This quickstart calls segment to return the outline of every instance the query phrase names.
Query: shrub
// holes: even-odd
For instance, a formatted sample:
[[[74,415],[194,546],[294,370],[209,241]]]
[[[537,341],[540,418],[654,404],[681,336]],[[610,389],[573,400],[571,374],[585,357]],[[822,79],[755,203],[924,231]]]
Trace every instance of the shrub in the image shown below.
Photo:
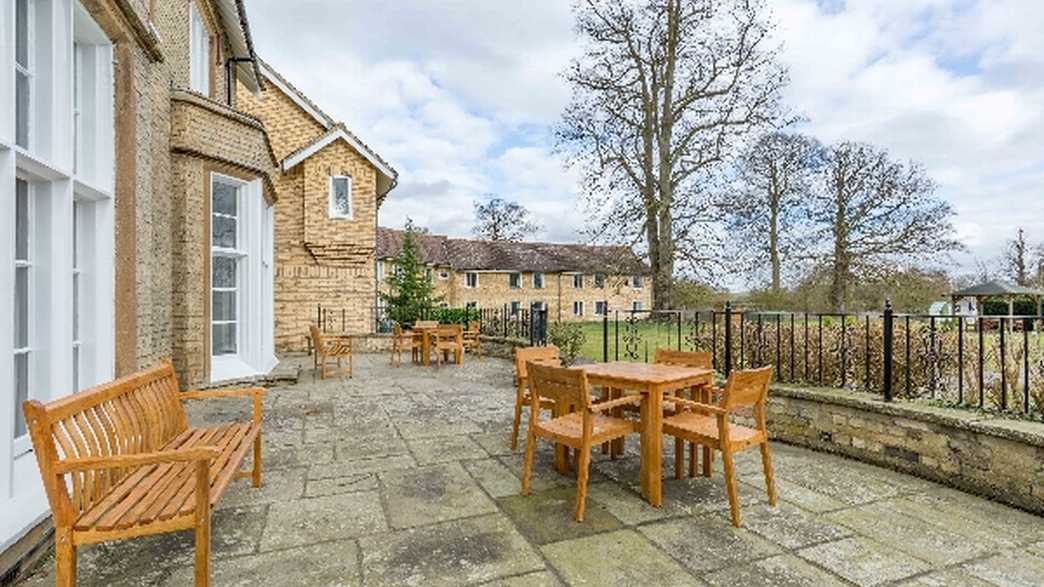
[[[548,338],[549,342],[559,348],[561,359],[565,367],[573,364],[581,353],[582,348],[586,341],[586,334],[581,324],[576,322],[556,322],[549,327]]]

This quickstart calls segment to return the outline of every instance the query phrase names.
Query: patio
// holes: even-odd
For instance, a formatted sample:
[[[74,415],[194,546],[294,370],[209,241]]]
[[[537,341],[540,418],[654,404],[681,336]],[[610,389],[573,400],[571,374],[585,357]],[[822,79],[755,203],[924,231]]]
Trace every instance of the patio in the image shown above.
[[[608,584],[837,585],[1037,585],[1044,584],[1044,522],[1040,518],[922,480],[853,461],[779,444],[772,445],[781,504],[777,509],[767,507],[757,450],[738,456],[745,527],[731,528],[719,461],[714,478],[674,481],[670,442],[664,442],[664,507],[653,508],[639,498],[637,436],[628,439],[627,457],[613,461],[595,451],[586,521],[579,525],[571,518],[576,481],[553,472],[551,446],[539,445],[532,496],[519,497],[522,456],[507,447],[514,391],[509,361],[467,357],[463,366],[389,368],[387,354],[355,356],[355,379],[319,381],[306,370],[299,384],[271,390],[265,401],[265,479],[261,490],[239,481],[220,502],[214,517],[213,580],[215,585],[452,585],[485,583],[501,585]],[[78,573],[82,585],[186,585],[192,583],[193,537],[187,532],[81,548]],[[232,399],[193,404],[195,422],[223,422],[248,413],[248,403]],[[53,585],[53,559],[47,558],[23,585]]]

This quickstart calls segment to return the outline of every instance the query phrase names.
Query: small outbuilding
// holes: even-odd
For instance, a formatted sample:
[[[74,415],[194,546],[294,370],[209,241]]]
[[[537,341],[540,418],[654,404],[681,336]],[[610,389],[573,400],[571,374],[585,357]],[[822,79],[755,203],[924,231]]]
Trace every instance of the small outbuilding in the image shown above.
[[[954,313],[960,313],[957,308],[962,308],[961,300],[974,299],[976,312],[981,313],[985,299],[1004,299],[1008,305],[1008,315],[1013,317],[1015,301],[1019,298],[1029,298],[1035,301],[1037,309],[1037,316],[1042,315],[1042,300],[1044,300],[1044,290],[1021,286],[1013,283],[997,280],[987,282],[950,293]]]

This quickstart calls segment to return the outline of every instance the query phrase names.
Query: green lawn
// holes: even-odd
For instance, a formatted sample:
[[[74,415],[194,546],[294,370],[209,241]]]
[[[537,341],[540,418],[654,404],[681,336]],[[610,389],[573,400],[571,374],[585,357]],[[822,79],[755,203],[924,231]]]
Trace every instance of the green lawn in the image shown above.
[[[640,339],[637,350],[638,354],[637,361],[652,362],[657,347],[677,348],[677,326],[675,322],[670,324],[644,321],[637,324]],[[584,322],[583,327],[586,339],[581,351],[581,356],[590,360],[603,361],[603,322]],[[610,319],[609,326],[608,347],[609,359],[613,361],[616,357],[616,324]],[[619,325],[620,353],[620,359],[625,360],[626,344],[625,338],[626,326],[622,319]]]

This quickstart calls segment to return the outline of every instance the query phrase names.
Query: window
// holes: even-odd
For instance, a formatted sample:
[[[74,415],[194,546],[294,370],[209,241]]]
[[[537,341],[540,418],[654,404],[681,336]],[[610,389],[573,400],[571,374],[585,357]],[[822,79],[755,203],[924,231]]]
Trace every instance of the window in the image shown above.
[[[632,278],[632,287],[639,290],[642,286],[642,275],[633,275]]]
[[[517,316],[520,312],[520,301],[512,301],[510,304],[510,314],[513,316]]]
[[[632,311],[637,312],[641,311],[642,309],[642,302],[640,301],[633,301],[632,306]]]
[[[352,219],[351,192],[351,178],[344,176],[334,176],[330,178],[329,189],[330,209],[329,213],[331,218]]]
[[[584,274],[573,274],[573,285],[574,289],[583,289],[584,285]]]
[[[509,276],[509,287],[513,289],[521,289],[521,273],[510,273]]]
[[[190,83],[191,89],[204,95],[210,96],[210,35],[195,2],[191,2],[190,7]]]
[[[31,338],[30,322],[31,276],[30,247],[32,237],[30,224],[31,216],[30,184],[19,177],[16,181],[15,200],[15,246],[14,267],[15,271],[14,304],[14,357],[13,361],[14,383],[14,414],[22,414],[22,403],[29,398],[30,380],[30,346]],[[27,434],[24,418],[15,416],[14,438],[21,438]]]
[[[384,277],[384,262],[377,260],[376,263],[376,270],[375,268],[376,275],[376,279],[378,282],[383,281]]]
[[[431,268],[430,267],[425,269],[425,276],[427,281],[431,283],[433,276],[433,272]]]
[[[73,208],[72,269],[72,303],[73,361],[72,367],[73,373],[73,390],[80,390],[81,375],[80,370],[80,360],[82,343],[81,336],[81,285],[83,280],[82,271],[82,264],[80,259],[82,231],[79,226],[82,215],[83,204],[79,201],[74,200]]]
[[[438,275],[439,279],[442,280],[447,280],[449,277],[449,273],[445,271],[440,271]]]
[[[601,273],[595,273],[594,276],[594,287],[601,289],[605,287],[605,274]]]
[[[465,274],[466,282],[466,288],[474,288],[478,287],[478,274],[474,272],[469,272]]]
[[[34,76],[33,65],[34,57],[32,49],[33,39],[32,31],[34,26],[32,8],[34,3],[30,0],[15,0],[15,39],[16,43],[15,66],[15,93],[16,103],[15,112],[16,144],[24,149],[29,147],[32,114],[31,109],[34,97],[33,80]]]
[[[478,302],[476,301],[467,301],[465,307],[470,310],[474,310],[478,308]]]
[[[237,354],[239,345],[238,311],[240,303],[239,286],[240,278],[239,263],[245,255],[240,249],[239,226],[240,190],[243,183],[223,176],[213,175],[212,180],[212,273],[211,277],[212,297],[211,318],[212,322],[211,355],[216,356]]]
[[[542,289],[544,286],[544,277],[543,273],[538,272],[534,272],[532,277],[533,279],[533,285],[534,289]]]
[[[530,309],[542,310],[546,309],[546,303],[541,300],[533,300],[530,304]]]
[[[595,301],[595,315],[604,316],[607,312],[607,303],[604,301]]]
[[[584,301],[574,301],[573,308],[573,312],[574,316],[584,316]]]

